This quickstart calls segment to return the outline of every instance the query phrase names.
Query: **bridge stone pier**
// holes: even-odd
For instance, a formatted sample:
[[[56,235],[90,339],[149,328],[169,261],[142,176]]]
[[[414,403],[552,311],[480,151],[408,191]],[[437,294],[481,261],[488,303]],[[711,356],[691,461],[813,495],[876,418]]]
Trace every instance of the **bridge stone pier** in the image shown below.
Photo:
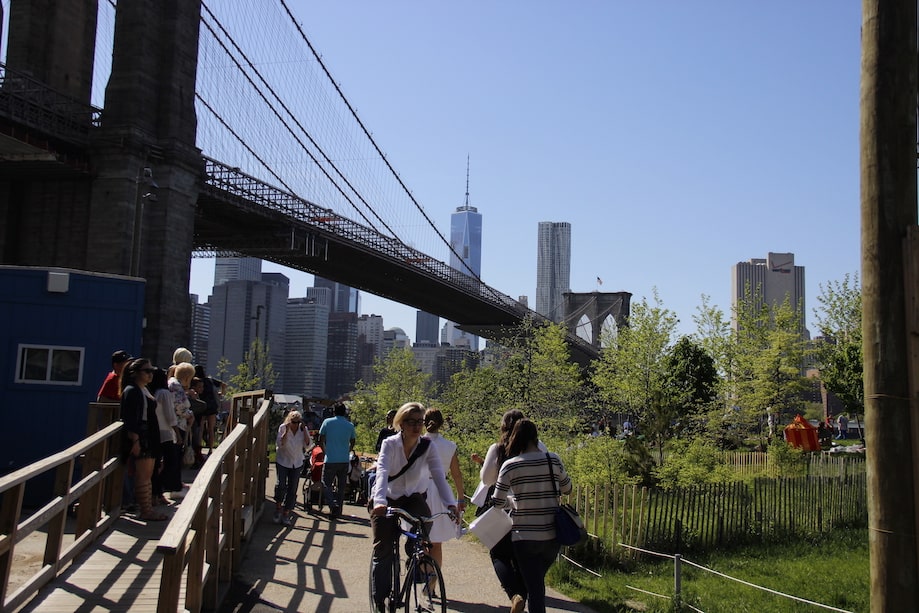
[[[105,106],[95,127],[90,107],[98,0],[11,0],[5,88],[23,87],[12,75],[22,75],[48,88],[51,93],[85,107],[85,138],[74,137],[36,124],[3,125],[0,134],[0,263],[15,265],[58,266],[146,278],[146,325],[143,335],[143,355],[160,364],[170,364],[173,348],[186,343],[190,335],[190,307],[188,291],[196,205],[205,166],[196,142],[195,89],[201,4],[199,0],[119,0],[116,12],[112,70],[105,92]]]
[[[599,292],[583,293],[570,293],[563,293],[563,303],[565,316],[563,322],[570,334],[575,334],[579,324],[585,316],[591,323],[591,344],[599,350],[603,324],[611,316],[618,327],[626,326],[629,317],[631,293],[625,292],[603,293]]]

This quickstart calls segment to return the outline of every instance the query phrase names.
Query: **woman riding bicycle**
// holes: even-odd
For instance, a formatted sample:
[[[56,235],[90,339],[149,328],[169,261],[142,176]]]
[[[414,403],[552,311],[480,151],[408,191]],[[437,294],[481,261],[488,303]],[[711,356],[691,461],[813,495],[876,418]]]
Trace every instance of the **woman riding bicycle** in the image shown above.
[[[398,433],[383,440],[377,462],[377,470],[372,492],[371,525],[373,536],[373,554],[371,568],[373,601],[377,611],[385,611],[385,599],[389,593],[392,582],[393,554],[395,542],[401,534],[397,517],[387,517],[387,507],[398,507],[417,517],[426,517],[431,515],[425,496],[429,482],[433,479],[444,505],[455,514],[456,502],[437,453],[430,450],[430,440],[421,437],[425,407],[418,402],[410,402],[401,406],[392,422]]]

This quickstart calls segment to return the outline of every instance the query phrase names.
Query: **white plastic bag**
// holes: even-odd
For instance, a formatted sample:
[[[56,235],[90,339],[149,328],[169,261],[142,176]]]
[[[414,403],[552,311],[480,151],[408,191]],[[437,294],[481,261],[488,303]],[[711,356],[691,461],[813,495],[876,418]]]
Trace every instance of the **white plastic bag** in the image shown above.
[[[513,523],[511,517],[503,509],[496,507],[491,507],[481,515],[474,520],[469,526],[469,530],[473,532],[485,546],[491,549],[510,531]]]

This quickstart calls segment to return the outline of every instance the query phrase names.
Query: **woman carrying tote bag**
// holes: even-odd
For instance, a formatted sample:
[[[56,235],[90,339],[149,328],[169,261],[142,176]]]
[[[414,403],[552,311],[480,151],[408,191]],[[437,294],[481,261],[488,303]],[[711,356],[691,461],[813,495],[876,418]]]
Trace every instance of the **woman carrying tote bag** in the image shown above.
[[[558,554],[561,547],[556,539],[555,520],[556,510],[559,506],[558,493],[567,494],[573,489],[571,481],[557,454],[540,450],[537,427],[533,422],[524,418],[515,424],[509,440],[508,459],[502,466],[497,479],[493,501],[496,506],[504,506],[509,493],[514,496],[516,506],[511,512],[512,522],[511,537],[515,560],[526,586],[529,613],[545,613],[545,576]],[[518,613],[523,610],[523,603],[513,600],[511,611]],[[557,483],[549,479],[547,456]]]

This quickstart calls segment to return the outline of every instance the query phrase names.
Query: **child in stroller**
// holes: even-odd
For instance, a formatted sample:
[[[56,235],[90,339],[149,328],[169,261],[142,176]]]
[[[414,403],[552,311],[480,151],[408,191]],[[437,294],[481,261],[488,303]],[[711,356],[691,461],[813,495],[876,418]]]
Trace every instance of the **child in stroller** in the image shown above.
[[[362,473],[360,457],[355,453],[351,451],[350,460],[350,466],[348,476],[348,486],[346,499],[353,504],[364,504],[366,498],[364,489],[362,486]]]
[[[319,445],[314,445],[308,453],[308,460],[304,462],[301,475],[304,479],[303,484],[303,500],[304,510],[309,513],[312,509],[313,505],[317,505],[317,510],[322,511],[322,499],[323,495],[322,476],[324,461],[324,453]]]

